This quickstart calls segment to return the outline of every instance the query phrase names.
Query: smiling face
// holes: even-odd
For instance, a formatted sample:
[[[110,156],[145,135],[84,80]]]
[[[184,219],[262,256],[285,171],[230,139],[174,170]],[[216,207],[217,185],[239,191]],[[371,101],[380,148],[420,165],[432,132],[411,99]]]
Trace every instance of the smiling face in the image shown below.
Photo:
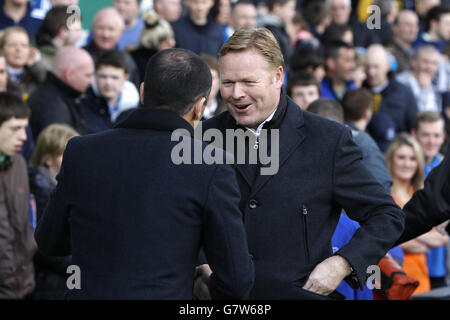
[[[445,128],[443,120],[439,120],[434,122],[420,122],[418,129],[414,133],[415,137],[421,146],[424,152],[425,157],[427,162],[431,162],[436,155],[439,151],[445,139]]]
[[[247,49],[246,50],[230,52],[220,58],[220,91],[223,98],[226,102],[229,111],[238,123],[244,126],[255,129],[264,121],[268,118],[278,105],[284,78],[284,71],[281,65],[275,71],[258,51]]]
[[[406,182],[410,182],[413,178],[417,171],[418,167],[418,161],[415,155],[413,148],[407,145],[401,145],[394,153],[392,159],[392,177],[394,180],[398,180]]]

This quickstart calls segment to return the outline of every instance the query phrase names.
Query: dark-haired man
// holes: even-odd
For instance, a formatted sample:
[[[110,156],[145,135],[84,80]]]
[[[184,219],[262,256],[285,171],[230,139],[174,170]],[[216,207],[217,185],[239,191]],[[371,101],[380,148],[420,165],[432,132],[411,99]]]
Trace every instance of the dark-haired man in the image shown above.
[[[239,204],[239,190],[233,169],[227,165],[213,164],[194,165],[175,162],[172,152],[177,144],[173,137],[180,135],[193,145],[194,124],[200,119],[211,88],[211,71],[200,57],[185,49],[168,49],[155,54],[148,63],[144,82],[140,87],[143,107],[136,110],[112,130],[71,139],[65,152],[57,187],[51,197],[46,211],[38,224],[35,236],[41,251],[51,255],[72,255],[74,264],[81,269],[81,290],[71,290],[68,298],[96,299],[192,299],[195,268],[200,247],[202,246],[213,271],[208,281],[212,298],[227,299],[239,299],[247,296],[253,284],[253,265],[249,255]],[[206,147],[197,140],[201,151]]]
[[[127,66],[125,58],[122,52],[115,50],[111,50],[100,55],[96,63],[95,79],[93,83],[86,93],[86,97],[81,102],[81,107],[88,133],[93,133],[112,128],[114,123],[123,115],[124,111],[128,113],[139,105],[139,94],[134,84],[128,81],[129,76],[127,72]]]
[[[33,261],[33,257],[36,250],[36,246],[33,236],[33,227],[30,219],[28,175],[25,161],[18,153],[27,138],[26,131],[30,110],[18,97],[10,93],[2,92],[0,96],[0,194],[1,200],[0,205],[0,299],[22,299],[32,292],[35,286]]]
[[[81,20],[73,20],[73,21],[68,28],[68,24],[70,13],[68,13],[68,7],[59,5],[51,8],[47,13],[38,32],[37,33],[35,39],[36,45],[49,69],[50,69],[55,55],[58,49],[65,46],[74,46],[79,40],[81,33]]]
[[[321,93],[322,97],[340,101],[347,90],[353,90],[357,88],[353,81],[353,77],[356,66],[356,53],[354,47],[342,41],[337,42],[333,42],[327,45],[326,50],[326,76],[321,83]]]
[[[304,110],[307,110],[310,104],[314,101],[320,98],[320,85],[313,74],[309,73],[295,73],[288,78],[287,91],[288,96],[301,108]]]

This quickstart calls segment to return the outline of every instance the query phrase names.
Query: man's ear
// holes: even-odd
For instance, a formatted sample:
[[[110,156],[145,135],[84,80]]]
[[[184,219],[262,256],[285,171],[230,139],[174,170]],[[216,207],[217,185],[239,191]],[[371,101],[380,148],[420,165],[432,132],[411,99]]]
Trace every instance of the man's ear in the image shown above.
[[[411,135],[415,138],[417,138],[417,134],[415,133],[417,133],[415,128],[412,128],[411,131]]]
[[[206,106],[206,97],[202,97],[198,99],[194,102],[193,111],[194,122],[195,121],[200,121],[203,115],[204,110]]]
[[[275,80],[277,84],[277,88],[278,86],[280,90],[281,89],[284,83],[284,70],[282,66],[279,66],[277,70],[276,71],[275,76]]]
[[[140,100],[143,106],[144,104],[144,82],[142,82],[140,86]]]

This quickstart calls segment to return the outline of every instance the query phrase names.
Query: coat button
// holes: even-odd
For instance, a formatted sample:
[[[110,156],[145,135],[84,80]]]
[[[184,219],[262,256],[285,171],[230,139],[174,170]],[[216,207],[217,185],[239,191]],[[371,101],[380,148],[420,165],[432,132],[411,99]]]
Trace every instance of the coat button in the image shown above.
[[[258,207],[258,204],[257,200],[253,199],[251,199],[248,204],[250,209],[254,209]]]

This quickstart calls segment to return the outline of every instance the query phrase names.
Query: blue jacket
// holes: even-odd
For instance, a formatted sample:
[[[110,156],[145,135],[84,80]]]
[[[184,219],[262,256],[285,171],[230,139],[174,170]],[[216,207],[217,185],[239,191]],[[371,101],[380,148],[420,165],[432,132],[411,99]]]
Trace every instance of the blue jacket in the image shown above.
[[[188,15],[181,18],[172,24],[175,36],[176,44],[177,47],[187,49],[199,54],[208,54],[216,58],[217,54],[224,42],[224,38],[222,26],[217,23],[210,17],[208,17],[208,21],[206,25],[202,26],[195,25]]]

